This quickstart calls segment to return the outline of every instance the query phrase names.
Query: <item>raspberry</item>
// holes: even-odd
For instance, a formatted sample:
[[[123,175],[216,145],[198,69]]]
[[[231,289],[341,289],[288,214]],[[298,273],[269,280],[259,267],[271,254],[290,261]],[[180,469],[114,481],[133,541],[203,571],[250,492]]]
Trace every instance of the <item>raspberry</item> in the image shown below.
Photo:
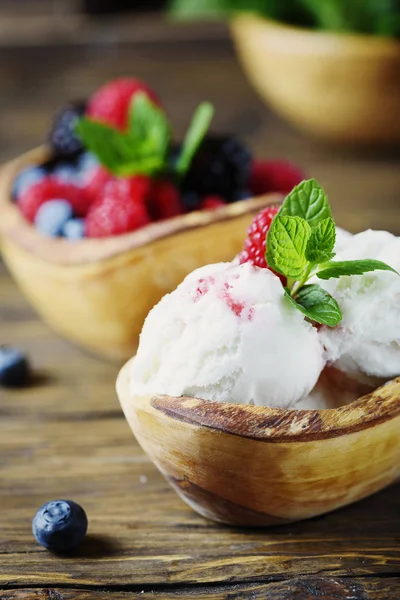
[[[255,216],[247,232],[247,237],[245,241],[243,249],[239,255],[240,264],[249,262],[258,267],[263,268],[269,268],[265,258],[266,246],[266,236],[272,222],[272,221],[279,211],[280,207],[275,205],[270,205]],[[276,273],[280,278],[283,284],[286,280],[280,275]]]
[[[201,203],[200,206],[201,209],[210,210],[217,209],[226,204],[224,200],[220,197],[216,195],[211,196],[211,195],[204,198]]]
[[[305,175],[298,167],[287,161],[254,161],[252,166],[248,184],[252,194],[256,196],[272,192],[280,192],[286,194],[291,191],[293,187],[305,179]]]
[[[153,182],[149,203],[149,211],[153,221],[171,218],[183,213],[183,209],[181,205],[180,196],[177,188],[173,184],[168,181],[162,180]]]
[[[144,92],[155,104],[160,105],[159,101],[156,95],[148,86],[138,79],[124,78],[111,81],[103,86],[93,94],[89,101],[86,112],[87,116],[112,126],[122,131],[126,130],[128,125],[128,116],[131,100],[134,95],[139,92]]]
[[[116,235],[133,231],[149,223],[150,219],[146,207],[146,202],[150,187],[150,181],[144,176],[115,179],[109,182],[90,209],[86,219],[85,233],[87,237],[104,237]]]
[[[112,176],[103,166],[94,167],[94,168],[83,176],[83,182],[82,189],[87,199],[88,205],[91,205],[95,201],[102,191],[108,182],[112,180]]]
[[[85,215],[87,210],[87,201],[81,189],[74,185],[62,181],[53,176],[49,176],[36,183],[23,193],[18,202],[18,205],[22,213],[27,220],[33,223],[36,216],[37,212],[41,205],[50,200],[65,200],[70,203],[75,214],[80,215]]]

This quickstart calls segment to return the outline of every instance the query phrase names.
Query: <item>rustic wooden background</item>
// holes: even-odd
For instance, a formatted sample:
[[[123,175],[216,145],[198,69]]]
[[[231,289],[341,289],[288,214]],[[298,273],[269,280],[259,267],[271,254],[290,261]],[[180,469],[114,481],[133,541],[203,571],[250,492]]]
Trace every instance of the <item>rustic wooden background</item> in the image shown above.
[[[127,600],[133,598],[178,598],[298,600],[395,600],[400,598],[400,560],[399,485],[341,511],[307,522],[269,530],[243,530],[213,525],[195,514],[179,500],[136,444],[120,411],[113,386],[119,366],[101,362],[57,337],[38,318],[0,265],[0,342],[17,344],[29,353],[36,373],[32,387],[18,391],[0,391],[0,600]],[[40,143],[52,111],[66,99],[85,96],[107,79],[122,75],[139,75],[158,90],[180,137],[197,103],[205,98],[216,104],[215,130],[234,131],[250,143],[257,156],[286,157],[299,163],[327,188],[338,223],[355,231],[366,227],[387,228],[400,234],[399,204],[399,152],[395,150],[346,150],[322,145],[300,135],[266,109],[250,88],[237,64],[224,27],[169,27],[159,18],[146,18],[107,28],[91,26],[89,40],[74,34],[59,45],[53,36],[49,47],[45,37],[30,38],[22,48],[13,43],[9,31],[0,41],[0,159],[4,161]],[[89,537],[75,555],[65,558],[51,555],[36,544],[31,533],[31,519],[39,505],[54,498],[71,498],[85,506],[89,519]]]

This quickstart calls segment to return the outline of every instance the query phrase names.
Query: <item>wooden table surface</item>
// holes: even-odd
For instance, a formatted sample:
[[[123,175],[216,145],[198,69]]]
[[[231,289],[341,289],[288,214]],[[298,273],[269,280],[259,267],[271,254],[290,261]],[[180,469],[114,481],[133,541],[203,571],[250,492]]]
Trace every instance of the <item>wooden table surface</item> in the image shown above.
[[[0,313],[1,343],[13,343],[27,351],[35,368],[34,385],[21,391],[0,390],[0,599],[109,600],[161,598],[256,599],[392,600],[400,598],[400,559],[399,484],[355,505],[310,521],[268,530],[243,530],[215,525],[200,517],[179,500],[137,445],[122,415],[113,387],[119,366],[102,362],[59,338],[39,320],[0,265]],[[358,152],[326,147],[296,133],[266,109],[252,91],[236,63],[230,43],[225,37],[205,40],[189,35],[178,43],[167,34],[149,44],[144,40],[119,45],[107,38],[85,45],[0,50],[0,156],[3,161],[41,142],[51,111],[69,97],[84,96],[106,79],[130,73],[142,77],[158,90],[176,127],[177,135],[181,135],[197,102],[208,98],[217,108],[214,129],[234,131],[250,143],[257,155],[283,157],[297,161],[327,188],[338,223],[355,231],[366,227],[387,228],[400,234],[399,204],[399,152]],[[66,497],[83,504],[89,518],[89,535],[75,555],[64,558],[50,554],[35,543],[31,533],[31,519],[42,502]]]

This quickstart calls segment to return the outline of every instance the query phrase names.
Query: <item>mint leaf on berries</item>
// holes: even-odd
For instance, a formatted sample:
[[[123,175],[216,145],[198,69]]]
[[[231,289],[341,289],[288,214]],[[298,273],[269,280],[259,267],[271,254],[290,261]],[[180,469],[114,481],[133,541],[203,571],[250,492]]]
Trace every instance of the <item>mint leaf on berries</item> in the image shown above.
[[[208,130],[214,113],[214,107],[209,103],[203,102],[197,108],[193,116],[183,143],[181,153],[175,167],[176,172],[180,175],[184,175],[189,168],[193,158]]]
[[[89,149],[110,172],[118,176],[127,176],[141,174],[153,177],[168,171],[168,152],[171,140],[171,130],[169,122],[162,108],[152,101],[146,93],[138,92],[133,97],[129,111],[128,126],[126,131],[122,131],[86,117],[79,119],[76,125],[75,130],[85,147]],[[208,103],[202,103],[195,112],[188,131],[175,169],[178,175],[183,175],[189,167],[194,156],[209,127],[213,114],[213,106]]]
[[[288,277],[294,278],[300,276],[307,265],[307,261],[305,254],[307,243],[311,233],[311,229],[307,222],[299,217],[281,216],[278,214],[274,219],[267,235],[267,248],[266,259],[271,268]]]
[[[318,278],[325,280],[332,278],[337,278],[346,275],[361,275],[365,273],[375,271],[377,270],[390,271],[398,274],[398,272],[387,264],[377,260],[367,259],[360,259],[362,260],[340,261],[331,261],[323,265],[320,265],[320,269],[316,274]]]
[[[138,154],[144,157],[157,156],[161,164],[165,163],[167,153],[171,138],[170,125],[163,110],[148,99],[148,96],[144,93],[140,92],[135,95],[130,106],[129,115],[129,127],[128,131],[129,139]]]
[[[118,176],[126,176],[138,174],[153,175],[162,170],[166,162],[166,156],[170,140],[170,132],[168,122],[162,110],[157,106],[143,93],[139,93],[134,96],[130,109],[128,130],[123,132],[94,120],[84,117],[77,122],[76,131],[86,147],[93,152],[107,169]]]
[[[323,189],[315,179],[309,179],[302,182],[293,188],[293,189],[286,197],[280,210],[280,215],[297,216],[302,218],[307,221],[312,228],[316,226],[325,219],[332,216],[330,206],[326,195]]]
[[[337,302],[328,292],[318,285],[317,284],[305,285],[298,293],[295,299],[291,297],[289,292],[285,289],[285,294],[296,308],[306,316],[313,321],[333,327],[337,325],[342,320],[342,314],[339,306]]]
[[[333,258],[335,254],[333,251],[336,239],[336,230],[334,222],[332,218],[328,217],[322,221],[312,230],[311,235],[308,241],[305,254],[307,260],[314,264],[318,264],[322,262],[326,262]]]

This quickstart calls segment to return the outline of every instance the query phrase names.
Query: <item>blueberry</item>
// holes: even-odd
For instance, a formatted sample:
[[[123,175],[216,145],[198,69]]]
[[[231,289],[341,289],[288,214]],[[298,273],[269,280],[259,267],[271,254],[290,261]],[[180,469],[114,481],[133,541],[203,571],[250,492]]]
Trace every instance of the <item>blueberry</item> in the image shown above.
[[[7,346],[0,346],[0,384],[7,387],[22,387],[29,381],[30,375],[30,370],[28,361],[24,354],[16,348]]]
[[[84,152],[80,157],[78,161],[78,169],[81,174],[82,175],[95,168],[100,164],[96,156],[90,152]]]
[[[235,192],[233,197],[233,201],[237,201],[249,199],[252,195],[250,191],[246,189],[242,189]]]
[[[60,164],[54,169],[53,174],[58,179],[64,182],[69,183],[77,183],[78,176],[78,172],[73,165],[64,162]]]
[[[82,507],[73,501],[67,500],[55,500],[45,504],[38,510],[33,519],[32,524],[32,530],[35,537],[39,544],[52,551],[61,553],[71,551],[83,541],[88,527],[88,522],[86,514]]]
[[[191,190],[188,190],[183,192],[182,197],[182,203],[185,208],[187,212],[195,210],[199,207],[200,203],[200,196],[196,192]]]
[[[15,180],[13,184],[12,193],[13,198],[17,199],[30,187],[36,183],[40,181],[47,175],[46,170],[42,167],[28,167],[19,173]]]
[[[82,101],[70,103],[63,107],[55,116],[49,137],[50,143],[55,153],[60,156],[70,157],[75,155],[83,149],[82,143],[75,133],[75,126],[78,119],[84,115],[86,104]]]
[[[59,199],[53,199],[42,204],[36,215],[34,223],[37,229],[43,234],[50,236],[56,236],[61,235],[64,224],[72,217],[72,208],[70,204],[67,200]]]
[[[84,237],[85,221],[84,219],[74,218],[76,219],[71,219],[67,221],[64,225],[62,229],[62,234],[67,238],[71,240],[75,240],[80,239]]]

